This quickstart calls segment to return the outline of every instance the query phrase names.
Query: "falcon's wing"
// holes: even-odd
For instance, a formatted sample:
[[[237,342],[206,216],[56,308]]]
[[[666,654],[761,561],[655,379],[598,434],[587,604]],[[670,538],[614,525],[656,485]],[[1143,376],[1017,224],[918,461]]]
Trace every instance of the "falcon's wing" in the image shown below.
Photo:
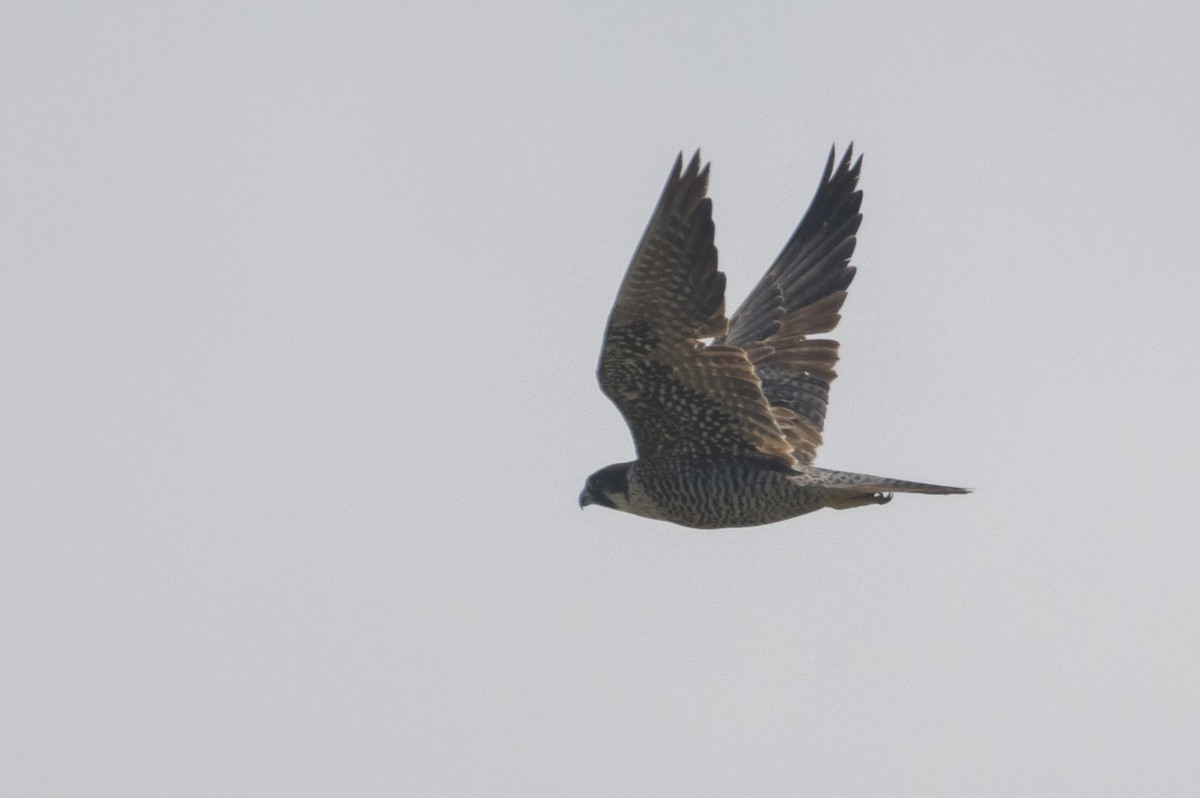
[[[745,349],[762,382],[764,394],[798,461],[810,464],[820,446],[830,383],[837,376],[833,368],[838,358],[838,342],[808,336],[833,330],[840,319],[839,312],[856,270],[849,263],[856,244],[855,236],[861,222],[861,191],[856,188],[861,166],[861,157],[852,163],[852,144],[834,170],[834,153],[831,149],[820,184],[806,213],[775,262],[733,316],[728,333],[715,342]]]
[[[718,270],[710,200],[706,197],[708,166],[701,170],[698,152],[684,171],[679,156],[622,283],[607,326],[598,372],[601,388],[627,419],[640,459],[674,458],[693,459],[755,458],[773,461],[786,468],[795,464],[791,443],[785,438],[762,391],[760,380],[745,351],[733,345],[715,344],[706,346],[698,339],[722,335],[729,328],[724,313],[725,275]]]

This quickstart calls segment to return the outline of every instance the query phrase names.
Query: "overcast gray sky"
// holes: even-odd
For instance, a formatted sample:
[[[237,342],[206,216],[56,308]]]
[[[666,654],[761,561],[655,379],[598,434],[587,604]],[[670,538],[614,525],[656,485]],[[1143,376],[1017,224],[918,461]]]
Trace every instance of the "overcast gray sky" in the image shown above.
[[[0,792],[5,795],[854,796],[1179,796],[1200,794],[1200,537],[1196,524],[1200,340],[1198,7],[1193,3],[881,4],[483,4],[27,4],[2,11],[0,365]],[[633,454],[626,428],[593,379],[603,325],[621,276],[677,151],[699,148],[711,163],[718,245],[733,308],[770,263],[809,201],[831,142],[865,153],[858,272],[838,332],[843,354],[818,465],[977,488],[971,497],[898,496],[894,503],[738,531],[698,532],[575,504],[585,476]]]

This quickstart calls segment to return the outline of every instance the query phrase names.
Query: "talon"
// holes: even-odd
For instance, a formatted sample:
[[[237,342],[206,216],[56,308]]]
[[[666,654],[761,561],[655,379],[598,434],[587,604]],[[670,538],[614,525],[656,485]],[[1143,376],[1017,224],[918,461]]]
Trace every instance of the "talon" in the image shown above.
[[[893,493],[875,493],[874,497],[877,503],[881,505],[889,503],[893,497]]]

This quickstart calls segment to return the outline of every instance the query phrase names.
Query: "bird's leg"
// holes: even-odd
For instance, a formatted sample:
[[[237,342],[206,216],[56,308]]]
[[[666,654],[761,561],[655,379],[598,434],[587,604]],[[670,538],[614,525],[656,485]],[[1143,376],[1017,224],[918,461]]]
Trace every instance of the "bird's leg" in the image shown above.
[[[891,501],[893,494],[878,492],[866,493],[848,492],[836,492],[831,498],[827,506],[834,509],[847,509],[874,504],[882,505]]]

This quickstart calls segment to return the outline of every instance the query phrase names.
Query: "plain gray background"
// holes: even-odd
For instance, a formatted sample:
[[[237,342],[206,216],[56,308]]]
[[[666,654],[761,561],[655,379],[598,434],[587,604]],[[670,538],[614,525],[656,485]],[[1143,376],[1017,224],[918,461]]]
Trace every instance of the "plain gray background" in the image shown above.
[[[1196,530],[1200,271],[1196,253],[1200,117],[1195,3],[677,4],[216,3],[9,5],[0,22],[2,253],[0,304],[0,792],[6,795],[861,796],[1195,796],[1200,790],[1200,538]],[[602,329],[621,275],[678,150],[711,158],[718,245],[734,308],[771,261],[809,201],[831,142],[864,152],[864,217],[821,465],[975,487],[971,497],[899,497],[891,504],[738,531],[696,532],[575,504],[587,473],[633,454],[623,422],[593,381]]]

